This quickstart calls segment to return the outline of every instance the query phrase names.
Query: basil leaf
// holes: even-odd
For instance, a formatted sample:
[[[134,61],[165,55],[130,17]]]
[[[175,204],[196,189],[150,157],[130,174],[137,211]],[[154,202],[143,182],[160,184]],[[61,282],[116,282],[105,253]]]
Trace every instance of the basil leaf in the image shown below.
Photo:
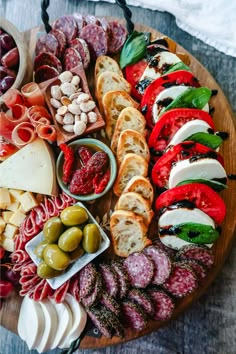
[[[221,137],[213,134],[211,134],[204,132],[200,132],[193,134],[186,139],[184,140],[197,142],[208,147],[212,149],[216,149],[220,146],[223,141]]]
[[[122,49],[120,57],[120,65],[121,69],[122,69],[128,65],[134,64],[143,58],[146,54],[146,43],[147,37],[146,33],[139,32],[135,31],[133,31],[128,37]]]
[[[196,244],[209,244],[214,242],[218,239],[219,235],[219,232],[215,229],[212,226],[189,222],[190,223],[184,223],[175,225],[169,228],[169,230],[171,235],[171,232],[176,234],[176,236],[188,242]]]
[[[176,108],[193,108],[202,109],[208,102],[212,94],[211,90],[205,87],[196,88],[190,87],[185,91],[174,99],[168,106],[163,109],[162,109],[161,113],[163,113],[171,109]]]
[[[189,180],[185,180],[180,182],[175,186],[178,186],[195,183],[200,183],[208,185],[210,187],[216,191],[219,192],[229,187],[226,185],[220,182],[212,180],[206,179],[187,179]]]
[[[173,72],[182,70],[191,71],[189,67],[182,62],[180,62],[175,64],[174,64],[170,66],[170,67],[166,72],[165,70],[164,74],[168,74]]]

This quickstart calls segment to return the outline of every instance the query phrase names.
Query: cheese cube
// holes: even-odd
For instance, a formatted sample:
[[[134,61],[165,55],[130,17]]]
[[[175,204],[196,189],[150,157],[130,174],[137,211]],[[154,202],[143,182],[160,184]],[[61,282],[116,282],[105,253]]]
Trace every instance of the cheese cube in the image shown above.
[[[3,234],[6,238],[10,238],[13,239],[18,232],[18,227],[14,226],[16,225],[6,224],[5,230],[4,230]]]
[[[13,214],[13,212],[11,211],[3,211],[2,214],[3,220],[4,218],[5,223],[9,223],[9,221],[11,217]]]
[[[10,196],[9,192],[7,188],[0,188],[0,209],[7,209],[8,206],[11,202]]]
[[[4,229],[5,229],[6,223],[4,219],[2,218],[4,217],[0,217],[0,234],[3,233]]]
[[[21,223],[22,223],[26,216],[25,214],[18,210],[16,210],[11,217],[9,221],[10,223],[11,224],[16,226],[19,227]]]
[[[21,205],[25,211],[26,212],[30,211],[33,208],[38,205],[38,204],[35,198],[34,197],[33,193],[29,192],[24,192],[19,198],[19,202],[20,200]]]
[[[1,244],[4,249],[9,252],[14,252],[15,248],[14,244],[14,240],[9,238],[3,237],[1,241]]]
[[[26,212],[23,207],[22,204],[20,204],[18,209],[16,210],[18,210],[24,214],[26,214]]]
[[[15,211],[19,208],[20,202],[16,200],[16,201],[11,202],[8,206],[7,209],[14,212]]]
[[[21,195],[25,192],[24,191],[15,189],[9,189],[9,193],[12,201],[20,200],[19,199],[20,195]]]

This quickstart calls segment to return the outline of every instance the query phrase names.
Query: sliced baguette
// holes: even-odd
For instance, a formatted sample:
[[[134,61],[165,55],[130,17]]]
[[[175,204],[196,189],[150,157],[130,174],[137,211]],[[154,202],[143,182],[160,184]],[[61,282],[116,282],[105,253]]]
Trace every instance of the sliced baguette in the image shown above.
[[[108,56],[99,56],[96,61],[94,74],[95,78],[95,85],[97,82],[97,80],[100,75],[106,71],[110,72],[114,72],[123,77],[123,73],[118,64],[114,59]]]
[[[150,154],[148,146],[144,137],[142,134],[136,131],[129,129],[125,129],[121,134],[118,141],[117,152],[117,161],[119,165],[123,160],[127,153],[134,153],[138,155],[143,157],[148,163],[150,159]]]
[[[144,199],[148,201],[150,207],[150,209],[153,202],[154,196],[154,191],[149,179],[142,176],[134,176],[127,184],[123,192],[123,193],[134,192],[139,193]]]
[[[135,130],[144,135],[145,129],[146,121],[143,115],[134,107],[125,107],[121,112],[117,120],[115,127],[114,133],[112,137],[111,143],[111,147],[112,151],[116,154],[117,150],[117,146],[119,137],[122,131],[129,129]]]
[[[143,220],[143,218],[130,211],[119,210],[112,213],[110,220],[110,227],[113,245],[115,254],[121,257],[128,257],[131,253],[138,252],[142,251],[145,247],[152,243],[146,236],[148,229]]]
[[[117,210],[122,210],[131,211],[138,215],[142,216],[146,225],[150,224],[154,214],[153,210],[150,209],[150,205],[148,201],[145,199],[139,194],[135,192],[127,192],[129,193],[122,194],[119,198],[115,208]]]
[[[103,98],[102,101],[104,111],[105,115],[106,127],[106,133],[109,139],[111,139],[114,132],[117,121],[118,118],[122,110],[127,107],[131,107],[138,108],[139,104],[134,100],[131,97],[127,92],[121,90],[117,90],[115,91],[111,91],[106,93]]]
[[[142,157],[138,155],[132,153],[128,153],[123,160],[119,168],[118,176],[117,177],[113,187],[113,190],[116,196],[120,196],[125,188],[130,179],[135,176],[139,175],[146,177],[148,172],[148,162]]]

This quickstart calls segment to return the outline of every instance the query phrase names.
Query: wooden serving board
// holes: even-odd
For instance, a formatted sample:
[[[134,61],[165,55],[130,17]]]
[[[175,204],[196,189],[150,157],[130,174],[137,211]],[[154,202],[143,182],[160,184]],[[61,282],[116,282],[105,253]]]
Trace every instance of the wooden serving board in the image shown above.
[[[223,143],[220,151],[224,158],[227,174],[236,174],[236,149],[235,145],[236,139],[235,122],[235,118],[228,102],[221,89],[214,79],[204,67],[189,53],[185,50],[181,46],[177,45],[177,51],[187,53],[190,59],[190,67],[195,76],[199,79],[201,85],[218,90],[218,94],[210,100],[212,105],[215,108],[214,119],[217,130],[225,131],[229,133],[229,138]],[[222,225],[222,234],[214,246],[215,262],[214,266],[209,273],[204,283],[192,294],[180,300],[176,301],[176,307],[171,320],[175,318],[184,311],[205,292],[217,275],[222,267],[231,249],[233,239],[236,233],[236,182],[232,180],[228,180],[228,189],[220,193],[227,205],[227,214],[224,222]],[[82,340],[80,348],[97,348],[128,341],[149,333],[167,324],[168,322],[149,321],[147,327],[141,332],[136,332],[132,330],[126,330],[126,336],[122,339],[115,337],[108,339],[104,337],[98,338],[87,336]],[[17,323],[21,301],[19,295],[15,292],[3,305],[1,312],[1,324],[8,329],[17,333]],[[111,191],[107,195],[90,206],[90,210],[94,216],[102,216],[111,209],[115,199]],[[25,39],[28,44],[31,55],[33,56],[36,40],[36,36],[40,27],[24,32]],[[134,28],[138,31],[151,32],[153,37],[160,36],[163,34],[149,27],[137,24]],[[88,73],[91,92],[93,95],[93,82],[92,80],[93,72]],[[114,18],[108,18],[108,20],[114,20]],[[154,234],[148,236],[151,238]]]

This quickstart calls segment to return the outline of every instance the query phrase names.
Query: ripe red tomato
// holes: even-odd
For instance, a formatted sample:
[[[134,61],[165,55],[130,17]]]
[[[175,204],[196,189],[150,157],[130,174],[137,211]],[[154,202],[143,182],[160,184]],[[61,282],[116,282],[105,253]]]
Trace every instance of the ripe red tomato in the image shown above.
[[[132,88],[131,95],[139,101],[141,100],[142,96],[137,90],[135,87],[136,85],[139,81],[147,65],[147,61],[146,59],[142,59],[142,60],[132,65],[126,66],[125,71],[125,75],[126,79],[132,86]]]
[[[155,206],[157,211],[164,208],[181,201],[187,200],[193,203],[196,207],[200,209],[208,215],[214,220],[216,224],[221,224],[225,218],[226,212],[226,207],[224,202],[220,196],[212,189],[206,185],[198,183],[194,183],[192,184],[188,184],[172,188],[164,192],[157,198]]]

